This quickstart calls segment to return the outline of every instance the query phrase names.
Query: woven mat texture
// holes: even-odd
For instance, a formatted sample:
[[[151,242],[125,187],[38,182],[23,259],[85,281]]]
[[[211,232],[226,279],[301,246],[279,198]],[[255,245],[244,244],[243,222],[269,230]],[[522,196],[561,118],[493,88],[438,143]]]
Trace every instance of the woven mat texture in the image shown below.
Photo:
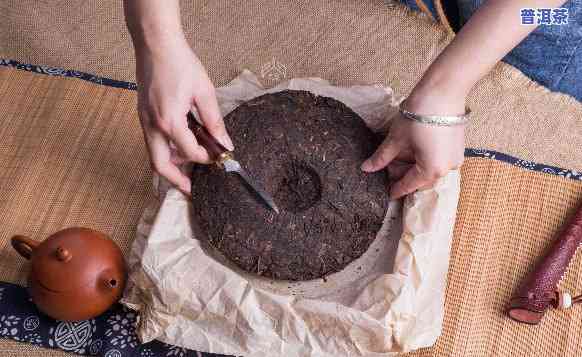
[[[24,284],[28,265],[10,249],[8,240],[13,233],[25,233],[38,240],[63,227],[85,224],[108,233],[127,253],[140,213],[151,197],[150,185],[151,175],[135,111],[135,93],[74,80],[44,76],[0,68],[0,276],[2,280]],[[543,323],[535,328],[514,324],[501,313],[511,293],[582,198],[582,183],[521,169],[493,160],[468,158],[463,169],[462,192],[449,272],[443,335],[435,347],[409,354],[413,356],[556,356],[581,354],[582,309],[549,313]],[[273,60],[285,66],[285,77],[319,76],[339,84],[380,82],[391,86],[401,95],[406,95],[428,65],[452,38],[425,18],[381,0],[336,0],[277,2],[262,0],[232,1],[183,1],[183,20],[187,35],[217,85],[223,85],[245,68],[258,73]],[[120,1],[85,2],[82,7],[70,0],[47,2],[28,0],[0,1],[0,57],[94,73],[111,78],[134,81],[134,61],[128,34],[124,27]],[[471,93],[470,104],[475,110],[475,119],[468,132],[468,146],[494,149],[526,159],[567,168],[582,168],[581,156],[574,150],[582,146],[582,105],[566,95],[551,94],[508,65],[500,65]],[[0,339],[0,356],[60,356],[65,354]],[[562,284],[567,290],[582,291],[582,263],[578,257]],[[264,78],[266,85],[276,84]]]
[[[78,225],[94,227],[107,233],[127,252],[133,238],[137,220],[151,196],[151,175],[135,109],[136,92],[92,84],[80,80],[42,75],[0,67],[0,199],[0,280],[24,284],[29,265],[10,248],[9,239],[13,234],[26,234],[38,240],[61,228]],[[582,354],[582,308],[548,314],[540,326],[532,327],[517,324],[504,317],[503,308],[530,266],[544,250],[582,199],[582,182],[518,168],[492,159],[469,158],[462,169],[462,190],[454,237],[448,281],[443,335],[435,347],[416,352],[410,356],[553,356]],[[0,354],[4,356],[57,356],[65,353],[47,352],[29,345],[0,340]],[[582,292],[582,261],[578,256],[562,284],[567,290]]]
[[[107,233],[127,252],[139,218],[151,193],[151,173],[144,142],[135,109],[136,97],[134,92],[96,85],[73,79],[57,78],[9,69],[0,68],[0,167],[0,280],[25,284],[26,262],[14,253],[8,241],[12,234],[22,234],[41,239],[63,227],[74,226],[89,226]]]
[[[283,65],[286,71],[278,79],[309,76],[325,78],[338,84],[379,83],[391,86],[400,95],[406,95],[432,61],[451,39],[451,35],[433,23],[428,17],[411,12],[401,5],[386,0],[306,0],[284,1],[256,0],[182,0],[183,23],[190,42],[217,86],[223,85],[246,68],[258,74],[273,60]],[[2,0],[0,7],[0,56],[28,63],[54,66],[94,73],[105,77],[133,81],[135,64],[130,39],[124,24],[121,0],[86,1],[81,6],[75,1]],[[468,133],[468,147],[493,149],[525,159],[561,167],[582,169],[582,160],[577,160],[576,149],[582,146],[582,104],[569,96],[548,93],[544,88],[530,81],[511,66],[500,64],[491,74],[481,81],[471,94],[469,104],[476,114]]]

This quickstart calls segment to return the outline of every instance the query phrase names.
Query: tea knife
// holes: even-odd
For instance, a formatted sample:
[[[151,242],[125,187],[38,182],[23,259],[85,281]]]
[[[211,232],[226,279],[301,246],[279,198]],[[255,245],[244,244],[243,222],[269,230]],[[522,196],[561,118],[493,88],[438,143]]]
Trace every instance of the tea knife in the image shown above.
[[[198,122],[192,112],[188,112],[187,117],[189,126],[198,141],[208,152],[210,156],[218,166],[225,169],[226,173],[235,173],[256,195],[260,197],[267,206],[278,214],[279,210],[273,199],[257,182],[252,179],[235,158],[233,152],[228,150],[213,137],[207,130],[207,129]]]

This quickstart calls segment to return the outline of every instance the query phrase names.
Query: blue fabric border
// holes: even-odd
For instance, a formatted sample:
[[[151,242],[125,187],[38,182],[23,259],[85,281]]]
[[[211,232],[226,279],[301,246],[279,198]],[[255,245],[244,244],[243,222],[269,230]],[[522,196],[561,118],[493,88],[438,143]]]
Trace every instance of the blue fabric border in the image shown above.
[[[67,70],[55,67],[27,64],[12,60],[0,58],[0,66],[12,67],[16,69],[48,75],[75,78],[106,86],[133,90],[137,90],[137,84],[135,83],[106,78],[83,72],[71,70]]]
[[[0,338],[5,338],[46,348],[51,348],[86,356],[109,357],[228,357],[224,355],[196,351],[171,345],[155,340],[145,344],[140,343],[135,331],[137,320],[137,313],[127,309],[117,304],[101,315],[95,318],[78,322],[64,322],[55,320],[41,313],[32,302],[27,289],[21,286],[5,282],[0,282]]]
[[[10,67],[21,70],[47,75],[67,77],[75,78],[106,86],[131,90],[137,90],[137,84],[135,83],[116,80],[98,76],[92,74],[71,70],[67,70],[55,67],[26,64],[14,60],[4,59],[0,58],[0,66]],[[575,170],[571,170],[524,160],[502,153],[495,151],[483,149],[467,148],[465,151],[465,157],[475,157],[492,159],[500,161],[525,169],[563,177],[567,179],[579,180],[582,181],[582,173]]]
[[[135,335],[135,313],[117,305],[99,317],[77,324],[65,323],[51,319],[38,311],[31,301],[25,288],[13,284],[0,282],[0,337],[7,338],[40,346],[61,349],[79,354],[108,357],[136,357],[140,356],[155,357],[159,356],[194,357],[209,357],[218,355],[193,351],[155,341],[144,345],[139,344]],[[47,75],[75,78],[106,86],[137,91],[137,84],[97,76],[82,72],[38,65],[24,64],[17,61],[0,58],[0,65],[26,71]],[[570,179],[582,181],[582,172],[537,163],[521,159],[495,151],[483,149],[467,148],[464,157],[475,157],[496,160],[524,169],[558,176]]]
[[[569,179],[582,181],[582,171],[571,170],[534,162],[521,159],[496,151],[483,149],[467,148],[465,151],[465,157],[474,157],[490,159],[501,161],[526,170],[541,172],[562,177]]]

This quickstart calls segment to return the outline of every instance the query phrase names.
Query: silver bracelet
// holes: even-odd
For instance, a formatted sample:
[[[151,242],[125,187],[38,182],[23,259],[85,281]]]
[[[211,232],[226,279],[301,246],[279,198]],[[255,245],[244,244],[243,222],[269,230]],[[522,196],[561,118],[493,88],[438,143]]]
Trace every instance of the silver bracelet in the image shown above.
[[[454,116],[428,115],[422,115],[414,113],[402,108],[402,103],[399,107],[399,112],[406,118],[413,121],[423,124],[439,126],[454,126],[467,124],[469,120],[468,116],[471,112],[470,108],[466,108],[465,114],[461,115]]]

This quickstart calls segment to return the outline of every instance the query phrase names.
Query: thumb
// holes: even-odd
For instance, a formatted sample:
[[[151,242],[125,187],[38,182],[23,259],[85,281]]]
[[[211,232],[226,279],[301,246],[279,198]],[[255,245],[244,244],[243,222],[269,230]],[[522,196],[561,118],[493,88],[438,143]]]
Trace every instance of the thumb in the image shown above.
[[[396,143],[389,138],[386,138],[371,157],[369,158],[362,164],[361,169],[366,172],[375,172],[387,166],[399,153],[401,149]]]
[[[223,146],[232,151],[234,148],[232,141],[226,130],[223,120],[221,116],[216,97],[213,93],[202,97],[195,98],[195,104],[201,120],[205,127],[213,137],[217,139]]]

